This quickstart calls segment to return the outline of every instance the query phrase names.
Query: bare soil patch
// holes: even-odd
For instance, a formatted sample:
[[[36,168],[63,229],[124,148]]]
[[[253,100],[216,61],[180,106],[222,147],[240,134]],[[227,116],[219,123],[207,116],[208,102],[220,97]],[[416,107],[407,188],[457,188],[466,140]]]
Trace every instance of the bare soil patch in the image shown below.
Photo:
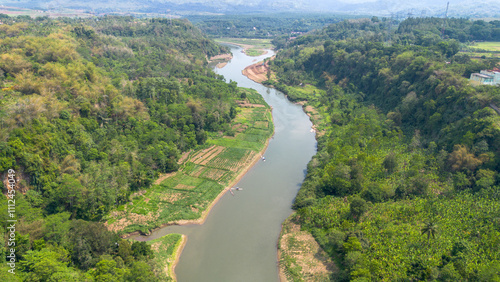
[[[222,55],[217,55],[210,58],[209,61],[212,62],[218,60],[229,60],[233,58],[232,54],[220,54]]]
[[[196,163],[197,160],[201,158],[208,152],[215,148],[215,145],[212,146],[206,149],[204,149],[200,151],[195,155],[192,158],[194,163]]]
[[[220,69],[226,66],[227,64],[227,62],[222,62],[224,63],[220,63],[215,66]]]
[[[306,281],[328,281],[328,277],[337,270],[335,264],[319,245],[314,238],[309,232],[300,230],[300,225],[290,220],[285,223],[284,231],[280,240],[280,253],[282,252],[296,261],[296,265],[300,266],[302,269],[301,273]],[[280,265],[280,271],[283,273],[287,273],[283,265]],[[280,277],[284,278],[285,274]]]
[[[242,74],[246,76],[250,79],[258,83],[262,83],[262,82],[267,80],[267,74],[269,69],[269,65],[267,61],[264,63],[262,62],[258,62],[247,67],[242,71]],[[274,59],[274,55],[271,59],[271,60]]]
[[[188,190],[193,189],[197,186],[192,186],[183,184],[179,184],[175,186],[174,189],[179,189]]]
[[[256,108],[265,107],[264,105],[260,104],[255,104],[249,103],[245,101],[238,101],[238,105],[239,107],[248,108]]]
[[[132,199],[136,197],[142,196],[148,191],[144,190],[140,190],[136,192],[132,194],[131,193],[130,199]]]
[[[235,137],[239,134],[245,131],[248,127],[248,125],[242,124],[236,124],[232,126],[232,128],[235,132],[234,138]]]
[[[172,173],[161,174],[158,179],[153,183],[157,185],[158,185],[166,179],[170,177],[175,176],[177,172],[170,172]]]
[[[197,153],[192,159],[192,162],[196,164],[202,165],[206,165],[210,160],[214,158],[219,154],[225,149],[225,147],[212,145],[214,146],[212,146]]]
[[[183,162],[186,161],[188,158],[191,151],[190,149],[188,152],[184,153],[178,161],[178,165],[179,164],[185,163]]]
[[[159,213],[148,213],[147,215],[137,214],[132,212],[128,214],[128,217],[124,215],[121,219],[116,221],[111,224],[108,223],[109,221],[104,224],[106,225],[108,230],[117,232],[118,231],[122,230],[128,226],[134,224],[146,224],[153,221],[157,220],[159,216]]]
[[[205,167],[201,166],[199,167],[194,169],[189,175],[193,177],[198,177],[205,171]]]
[[[206,165],[209,161],[219,155],[219,154],[226,148],[222,146],[218,146],[214,148],[215,149],[211,151],[207,157],[203,158],[203,160],[200,164],[202,165]]]
[[[110,224],[108,222],[104,223],[108,230],[110,231],[117,232],[124,229],[126,227],[130,225],[132,223],[126,218],[124,217],[119,220],[115,221],[114,223]]]
[[[308,104],[305,108],[305,111],[312,114],[313,115],[317,115],[319,114],[317,110],[313,107],[309,105]]]
[[[217,181],[227,172],[224,170],[213,168],[208,168],[204,174],[203,173],[203,177],[211,179]]]
[[[159,198],[163,201],[167,201],[171,203],[172,203],[182,198],[183,194],[181,193],[172,193],[168,194],[165,194]]]

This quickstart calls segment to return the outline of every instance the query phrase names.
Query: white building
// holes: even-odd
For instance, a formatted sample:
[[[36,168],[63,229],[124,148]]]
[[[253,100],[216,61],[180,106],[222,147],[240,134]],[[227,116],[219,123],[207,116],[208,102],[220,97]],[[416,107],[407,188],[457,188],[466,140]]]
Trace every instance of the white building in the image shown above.
[[[471,84],[476,85],[500,85],[500,70],[495,68],[496,69],[490,70],[481,70],[480,73],[472,73],[470,78]]]

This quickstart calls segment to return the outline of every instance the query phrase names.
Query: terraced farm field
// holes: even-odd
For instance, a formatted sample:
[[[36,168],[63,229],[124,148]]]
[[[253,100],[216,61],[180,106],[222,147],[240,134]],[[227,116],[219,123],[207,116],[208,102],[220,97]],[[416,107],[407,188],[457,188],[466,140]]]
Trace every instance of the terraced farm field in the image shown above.
[[[250,90],[245,90],[247,97],[244,101],[237,101],[240,106],[239,111],[231,126],[235,132],[234,136],[227,136],[208,140],[204,146],[190,152],[181,158],[179,171],[170,175],[159,176],[161,181],[146,190],[142,190],[132,195],[128,204],[119,207],[111,213],[106,222],[109,229],[125,234],[137,231],[147,234],[153,229],[169,224],[192,222],[202,222],[210,207],[218,197],[226,189],[260,157],[260,153],[265,147],[268,139],[274,132],[270,107],[264,101],[260,95]]]
[[[469,45],[466,52],[464,52],[472,58],[480,58],[478,59],[485,58],[500,58],[500,42],[476,42],[476,43]]]

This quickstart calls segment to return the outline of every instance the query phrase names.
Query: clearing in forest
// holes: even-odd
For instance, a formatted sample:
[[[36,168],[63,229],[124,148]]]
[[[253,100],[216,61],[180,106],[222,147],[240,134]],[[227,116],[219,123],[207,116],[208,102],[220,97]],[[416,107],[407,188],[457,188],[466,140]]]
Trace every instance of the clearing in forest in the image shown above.
[[[475,42],[468,46],[467,51],[463,52],[473,58],[479,59],[480,58],[500,58],[500,42]]]
[[[301,231],[300,225],[295,220],[295,218],[292,214],[283,224],[278,247],[279,251],[279,264],[281,281],[330,281],[331,274],[337,269],[336,266],[325,251],[321,248],[312,235],[307,231]]]
[[[480,49],[488,51],[496,51],[500,52],[500,42],[477,42],[470,46],[471,47],[475,49]]]

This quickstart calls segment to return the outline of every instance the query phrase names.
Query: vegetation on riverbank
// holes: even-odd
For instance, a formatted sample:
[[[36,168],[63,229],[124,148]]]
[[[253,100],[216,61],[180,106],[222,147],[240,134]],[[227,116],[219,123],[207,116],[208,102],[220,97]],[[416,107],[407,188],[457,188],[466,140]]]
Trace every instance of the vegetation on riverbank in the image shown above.
[[[147,233],[153,229],[167,224],[192,222],[193,223],[203,221],[215,199],[244,173],[256,158],[260,158],[260,153],[264,148],[268,138],[274,133],[270,109],[261,96],[252,89],[241,90],[241,97],[238,101],[238,111],[231,125],[231,130],[227,132],[225,136],[212,137],[207,140],[205,146],[189,152],[179,164],[180,168],[175,174],[146,190],[140,191],[133,195],[131,201],[112,211],[107,219],[107,224],[109,228],[121,233],[128,233],[136,231]]]
[[[228,38],[222,37],[224,38],[219,38],[213,39],[219,43],[227,43],[237,45],[243,48],[243,52],[249,56],[259,56],[265,53],[267,48],[272,50],[273,46],[270,39],[245,38]]]
[[[247,15],[188,15],[188,19],[192,22],[205,33],[214,38],[223,37],[228,37],[241,39],[246,38],[253,39],[258,38],[265,39],[269,39],[284,35],[288,36],[295,36],[315,29],[319,29],[329,24],[348,18],[355,18],[360,16],[340,15],[333,15],[317,13],[275,13],[273,14]]]
[[[283,223],[278,246],[280,268],[280,276],[283,281],[328,281],[330,274],[335,271],[335,266],[328,255],[318,244],[310,232],[302,230],[297,220],[297,216],[293,214]]]
[[[262,149],[266,139],[273,133],[269,108],[263,105],[251,109],[251,104],[262,102],[254,94],[226,81],[207,67],[206,58],[229,52],[203,35],[186,20],[147,19],[107,16],[98,19],[58,19],[19,17],[3,17],[0,29],[0,171],[2,193],[7,194],[9,169],[15,180],[15,197],[16,209],[16,275],[3,280],[15,279],[51,281],[103,281],[111,278],[115,281],[164,281],[152,267],[153,256],[149,245],[137,242],[131,243],[108,230],[102,221],[110,217],[110,212],[123,210],[135,218],[156,217],[160,212],[155,204],[169,202],[161,215],[170,220],[198,217],[208,205],[241,169],[233,171],[229,166]],[[198,164],[193,160],[178,161],[185,153],[213,147],[226,146],[219,157],[206,164]],[[1,197],[2,210],[1,253],[6,255],[7,197]],[[178,173],[157,185],[153,183],[159,176]],[[10,275],[2,263],[2,274]],[[190,190],[194,182],[198,186]]]
[[[315,105],[325,121],[326,134],[318,139],[318,153],[309,164],[307,176],[295,200],[296,218],[302,229],[311,233],[340,269],[329,278],[334,281],[402,280],[475,281],[491,281],[500,278],[499,238],[500,198],[500,117],[490,106],[500,103],[499,87],[484,86],[472,88],[466,79],[471,73],[496,66],[496,60],[472,61],[460,53],[456,40],[443,40],[435,36],[435,29],[424,30],[436,23],[434,19],[409,20],[403,23],[395,34],[391,34],[376,17],[369,20],[340,23],[292,42],[277,55],[271,66],[279,79],[269,82],[293,99]],[[395,44],[388,44],[383,40],[390,36]],[[316,87],[319,91],[307,91],[308,85]],[[296,266],[292,264],[288,271],[295,272]]]
[[[186,236],[179,234],[169,234],[160,238],[148,241],[147,242],[151,249],[154,254],[154,258],[152,262],[154,265],[154,270],[157,277],[162,277],[165,279],[162,281],[176,281],[176,279],[174,271],[175,265],[182,250],[186,240]]]

